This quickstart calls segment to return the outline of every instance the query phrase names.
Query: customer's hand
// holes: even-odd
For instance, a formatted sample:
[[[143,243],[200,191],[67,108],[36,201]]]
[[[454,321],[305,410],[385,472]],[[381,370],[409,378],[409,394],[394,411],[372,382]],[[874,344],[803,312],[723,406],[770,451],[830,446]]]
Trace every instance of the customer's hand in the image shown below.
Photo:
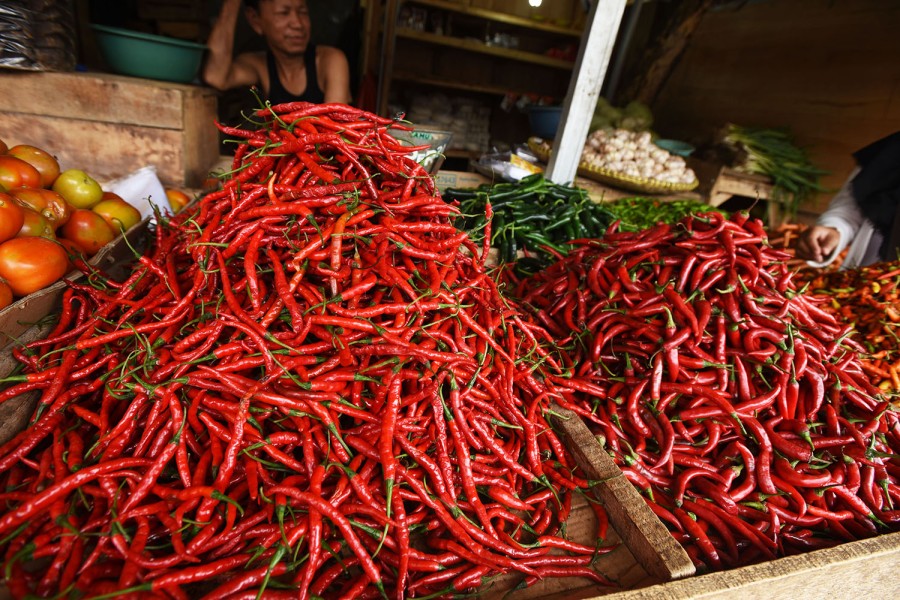
[[[816,262],[824,262],[835,250],[840,240],[840,235],[837,229],[830,227],[816,225],[804,231],[799,238],[796,250],[797,257]]]

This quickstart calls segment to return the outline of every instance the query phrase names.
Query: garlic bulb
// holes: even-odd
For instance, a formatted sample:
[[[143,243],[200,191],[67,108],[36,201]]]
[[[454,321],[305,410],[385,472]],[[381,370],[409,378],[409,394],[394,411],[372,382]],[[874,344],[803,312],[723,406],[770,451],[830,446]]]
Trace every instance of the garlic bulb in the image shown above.
[[[599,129],[590,134],[583,148],[582,161],[593,167],[610,171],[626,176],[660,182],[689,184],[696,181],[696,177],[683,158],[654,145],[650,132],[634,132],[622,129],[611,131]]]

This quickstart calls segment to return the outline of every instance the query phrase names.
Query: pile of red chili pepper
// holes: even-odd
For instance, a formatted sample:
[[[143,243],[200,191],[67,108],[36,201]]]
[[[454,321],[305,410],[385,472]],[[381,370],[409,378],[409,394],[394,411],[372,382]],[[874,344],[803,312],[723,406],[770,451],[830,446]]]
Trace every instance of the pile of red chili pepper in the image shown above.
[[[861,364],[873,384],[895,399],[900,392],[900,261],[878,263],[855,269],[819,271],[806,283],[808,293],[825,299],[821,308],[833,314],[840,321],[854,326],[854,336],[866,351],[861,356]]]
[[[602,240],[578,241],[572,252],[544,272],[521,282],[518,295],[533,308],[537,319],[567,348],[571,387],[584,391],[567,406],[583,416],[629,478],[701,568],[722,569],[833,545],[900,528],[900,420],[863,371],[858,355],[861,347],[846,337],[849,331],[811,297],[797,293],[783,253],[768,246],[761,223],[740,213],[727,220],[714,212],[636,233],[609,232]]]
[[[96,273],[67,289],[59,322],[46,338],[15,351],[25,368],[0,395],[2,402],[30,391],[40,395],[29,426],[0,449],[0,543],[7,584],[15,597],[127,593],[164,598],[424,597],[473,591],[499,573],[519,572],[528,583],[550,576],[580,576],[608,584],[590,565],[609,548],[580,545],[558,535],[576,490],[587,486],[543,415],[557,392],[542,377],[554,362],[537,342],[546,335],[503,299],[482,265],[484,253],[450,222],[457,210],[439,197],[430,177],[389,133],[393,122],[341,105],[288,104],[259,110],[260,130],[222,129],[241,141],[223,188],[202,198],[197,209],[158,223],[154,242],[122,283]]]

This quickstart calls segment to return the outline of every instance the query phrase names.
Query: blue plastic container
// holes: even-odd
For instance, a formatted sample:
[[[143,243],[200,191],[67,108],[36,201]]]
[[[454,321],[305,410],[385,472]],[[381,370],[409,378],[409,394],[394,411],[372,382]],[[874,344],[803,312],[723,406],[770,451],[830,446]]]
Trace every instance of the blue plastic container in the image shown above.
[[[540,106],[530,106],[528,111],[530,127],[533,135],[545,139],[550,140],[554,140],[560,122],[562,107]]]

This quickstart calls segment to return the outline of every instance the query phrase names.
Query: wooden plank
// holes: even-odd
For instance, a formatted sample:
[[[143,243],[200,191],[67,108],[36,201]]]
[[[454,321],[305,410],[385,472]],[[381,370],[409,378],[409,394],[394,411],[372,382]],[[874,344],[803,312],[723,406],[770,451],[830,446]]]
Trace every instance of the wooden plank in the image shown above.
[[[598,482],[593,489],[609,514],[610,522],[641,566],[652,576],[662,581],[668,581],[693,575],[696,569],[687,554],[652,511],[578,416],[570,411],[554,406],[553,424],[560,430],[565,444],[587,479]]]
[[[643,192],[637,192],[613,187],[579,175],[574,179],[574,185],[587,191],[592,200],[596,202],[612,201],[624,198],[632,198],[638,196],[646,196],[651,195]],[[686,199],[700,201],[705,201],[705,196],[695,191],[681,192],[673,194],[652,194],[653,198],[665,201],[669,201]]]
[[[710,191],[708,203],[714,207],[719,206],[733,196],[740,196],[762,200],[771,200],[773,185],[767,177],[740,172],[723,166]]]
[[[391,83],[393,76],[395,62],[397,22],[399,11],[399,0],[385,0],[385,6],[383,14],[382,37],[382,44],[380,52],[380,63],[378,69],[377,113],[383,115],[387,112],[390,95]]]
[[[44,148],[56,156],[62,168],[78,168],[84,170],[101,182],[121,177],[143,166],[155,166],[161,182],[168,186],[184,186],[187,159],[182,147],[182,132],[174,130],[94,121],[82,121],[64,117],[46,117],[24,114],[0,114],[0,137],[10,145],[17,143],[25,143]]]
[[[608,2],[594,2],[587,21],[589,30],[582,39],[575,68],[569,86],[561,117],[561,126],[557,131],[547,170],[547,178],[557,183],[573,181],[591,120],[609,64],[618,31],[625,8],[625,0],[612,0]]]
[[[615,548],[611,552],[598,556],[591,568],[614,583],[615,587],[599,586],[591,580],[576,577],[556,578],[547,578],[523,589],[516,589],[524,577],[518,573],[503,574],[490,582],[480,591],[479,596],[482,600],[558,600],[574,600],[602,596],[624,590],[652,585],[659,581],[649,576],[622,541],[614,527],[610,525],[602,545]],[[596,518],[585,496],[576,493],[572,500],[572,509],[565,525],[564,536],[574,542],[592,546],[597,543],[597,523]]]
[[[713,573],[659,585],[602,596],[603,600],[670,600],[686,598],[702,598],[706,600],[760,598],[896,598],[900,592],[900,581],[897,576],[897,569],[900,564],[900,533],[892,533],[869,539],[846,543],[836,547],[783,558],[733,570]]]
[[[0,113],[29,113],[71,119],[128,124],[182,130],[185,126],[183,106],[193,101],[215,102],[215,92],[206,88],[99,73],[79,73],[23,72],[7,70],[0,72]]]

